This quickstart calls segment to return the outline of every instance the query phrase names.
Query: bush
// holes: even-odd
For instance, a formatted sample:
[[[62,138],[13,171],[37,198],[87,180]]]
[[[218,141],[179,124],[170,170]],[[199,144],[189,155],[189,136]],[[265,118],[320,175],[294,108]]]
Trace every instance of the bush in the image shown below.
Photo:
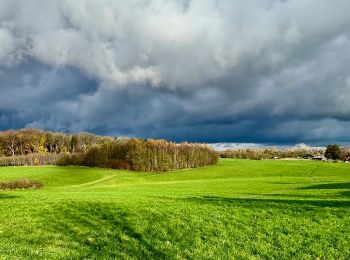
[[[67,154],[62,156],[56,161],[56,165],[61,166],[73,166],[84,165],[84,155],[82,154]]]
[[[22,179],[14,181],[5,183],[6,182],[1,182],[0,185],[0,189],[4,190],[23,189],[38,189],[43,187],[43,184],[37,181],[30,180],[26,179]]]

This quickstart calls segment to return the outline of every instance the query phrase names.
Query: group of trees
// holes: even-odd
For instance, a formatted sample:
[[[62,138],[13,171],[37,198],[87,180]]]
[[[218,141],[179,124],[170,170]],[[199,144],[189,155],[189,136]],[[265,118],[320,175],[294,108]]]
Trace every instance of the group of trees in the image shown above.
[[[64,155],[62,154],[30,154],[26,155],[5,156],[0,157],[0,166],[30,166],[49,165],[55,165],[58,160]]]
[[[341,160],[345,161],[346,159],[348,162],[350,155],[350,149],[346,147],[341,148],[338,144],[332,144],[328,145],[324,154],[327,159],[337,160]]]
[[[179,144],[162,140],[125,139],[118,139],[109,143],[91,148],[90,150],[83,154],[67,155],[62,157],[58,162],[59,165],[80,165],[121,169],[126,169],[138,171],[165,171],[199,167],[216,164],[218,160],[218,155],[212,148],[204,144],[195,144],[183,143]]]
[[[269,148],[243,149],[229,150],[220,152],[220,157],[225,158],[249,159],[261,160],[266,159],[272,159],[277,157],[280,158],[298,158],[311,157],[316,156],[323,155],[324,151],[323,150],[313,149],[306,147],[298,148],[285,149]]]
[[[251,149],[244,149],[228,150],[220,152],[220,157],[223,158],[252,159],[259,160],[265,159],[282,158],[312,158],[316,156],[323,156],[328,159],[335,160],[349,160],[350,154],[350,149],[346,147],[342,148],[337,144],[331,144],[327,146],[326,150],[314,149],[306,146],[296,147],[289,149],[283,149],[271,148],[265,149],[261,148]]]
[[[44,131],[37,129],[28,128],[19,130],[11,130],[0,132],[0,165],[4,166],[19,165],[41,165],[46,164],[77,165],[135,170],[139,171],[164,171],[198,167],[216,164],[218,159],[218,153],[205,144],[174,143],[163,140],[121,139],[96,135],[84,132],[73,134],[69,134],[58,132]],[[268,148],[227,150],[219,153],[220,157],[225,158],[253,159],[290,158],[301,158],[317,156],[324,156],[328,159],[337,160],[348,160],[350,156],[350,149],[342,148],[335,144],[331,144],[324,150],[312,149],[304,145],[288,149],[280,149]]]
[[[50,154],[73,153],[84,153],[93,146],[105,143],[114,139],[112,138],[99,136],[84,132],[76,134],[68,134],[57,132],[43,131],[38,129],[26,128],[28,129],[15,130],[11,130],[0,132],[0,156],[16,156],[32,154]]]
[[[0,132],[0,166],[39,165],[49,164],[68,165],[78,165],[100,167],[123,169],[127,169],[139,171],[164,171],[205,166],[215,164],[218,159],[218,154],[209,146],[202,144],[195,144],[183,143],[179,144],[162,140],[124,139],[94,135],[89,133],[68,134],[57,132],[44,131],[37,129],[24,129],[20,130],[11,130]]]

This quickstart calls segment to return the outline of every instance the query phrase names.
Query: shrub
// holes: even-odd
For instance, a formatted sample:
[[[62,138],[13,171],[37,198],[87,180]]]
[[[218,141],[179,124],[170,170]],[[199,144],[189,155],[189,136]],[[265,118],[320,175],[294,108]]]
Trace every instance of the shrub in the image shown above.
[[[4,190],[23,189],[38,189],[43,187],[43,184],[37,181],[35,181],[27,179],[21,179],[19,180],[18,180],[10,182],[0,182],[0,189]]]
[[[62,156],[56,161],[56,165],[61,166],[72,166],[85,165],[84,162],[84,155],[82,154],[66,154]]]

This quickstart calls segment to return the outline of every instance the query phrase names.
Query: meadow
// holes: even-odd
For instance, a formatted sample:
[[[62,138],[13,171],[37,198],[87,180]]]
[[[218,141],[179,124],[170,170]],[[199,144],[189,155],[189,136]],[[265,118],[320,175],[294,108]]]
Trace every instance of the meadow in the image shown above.
[[[328,163],[309,161],[260,161],[221,159],[217,165],[201,168],[163,173],[151,172],[136,172],[98,168],[45,166],[39,167],[0,167],[0,182],[26,178],[42,182],[45,187],[37,190],[0,191],[0,259],[33,259],[37,258],[54,259],[146,259],[150,258],[173,259],[193,258],[198,259],[350,259],[350,165],[342,163]]]

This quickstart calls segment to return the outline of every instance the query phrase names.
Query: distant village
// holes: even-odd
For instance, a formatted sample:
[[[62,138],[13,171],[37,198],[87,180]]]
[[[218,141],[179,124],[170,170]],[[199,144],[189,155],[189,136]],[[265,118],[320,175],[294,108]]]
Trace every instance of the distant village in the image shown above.
[[[350,147],[341,147],[337,144],[331,144],[326,147],[311,147],[303,144],[291,147],[281,147],[265,146],[259,145],[254,147],[252,144],[246,144],[240,145],[236,144],[231,146],[232,148],[224,150],[218,151],[221,158],[228,158],[262,160],[307,160],[341,162],[349,163],[350,159]],[[216,144],[216,148],[222,149],[224,147],[229,147],[228,144],[219,146],[221,145]]]

